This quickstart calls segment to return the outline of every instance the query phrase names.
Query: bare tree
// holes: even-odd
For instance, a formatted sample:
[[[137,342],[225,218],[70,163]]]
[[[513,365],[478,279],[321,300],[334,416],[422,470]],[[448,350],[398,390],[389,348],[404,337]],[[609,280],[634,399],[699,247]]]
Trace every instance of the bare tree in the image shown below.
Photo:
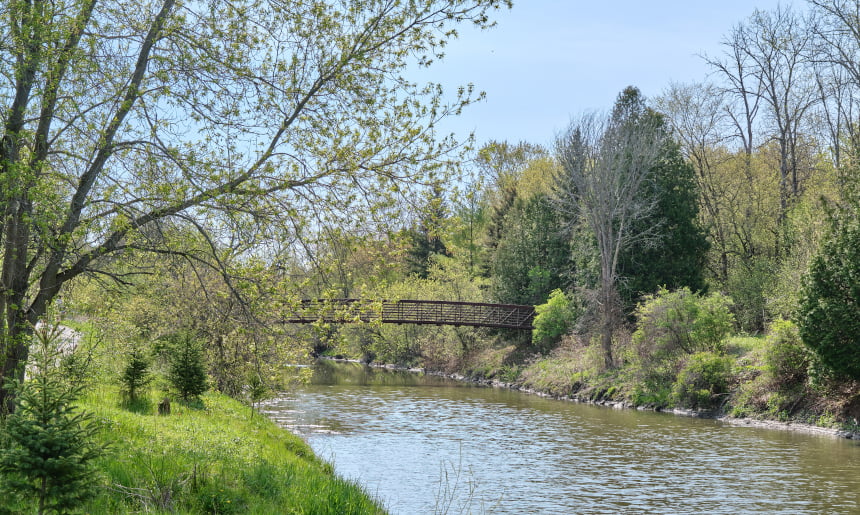
[[[620,321],[620,302],[618,294],[619,258],[625,248],[654,236],[650,231],[634,233],[631,229],[635,222],[653,213],[656,201],[642,194],[665,147],[667,137],[661,117],[645,109],[637,89],[629,88],[621,94],[612,115],[587,114],[573,122],[556,143],[556,152],[562,168],[558,181],[557,200],[560,208],[568,212],[568,219],[583,219],[596,236],[600,262],[600,282],[597,301],[600,314],[601,342],[606,367],[613,366],[612,336]]]
[[[814,17],[805,18],[797,14],[789,7],[779,7],[772,11],[756,10],[746,23],[739,24],[726,42],[728,61],[736,65],[733,70],[720,61],[710,61],[731,85],[734,92],[747,105],[750,97],[757,98],[763,103],[771,137],[777,144],[779,152],[779,188],[780,212],[776,227],[780,231],[791,200],[801,193],[804,179],[810,171],[801,161],[806,149],[801,148],[809,138],[804,138],[809,116],[820,99],[813,76],[809,58],[814,48]],[[777,255],[784,244],[782,234],[775,234],[775,250]],[[747,153],[751,152],[751,140],[743,137]],[[747,81],[755,85],[752,89],[746,87]]]
[[[832,155],[837,169],[841,168],[844,143],[848,143],[849,149],[854,150],[860,147],[860,134],[856,123],[860,89],[860,4],[854,1],[838,0],[812,0],[811,4],[819,22],[814,26],[818,44],[812,57],[815,64],[816,82],[820,93],[822,106],[820,113],[825,122],[828,132]]]
[[[727,84],[720,89],[726,101],[725,108],[725,114],[730,119],[735,130],[735,136],[740,139],[742,147],[747,156],[751,156],[755,147],[756,120],[759,110],[761,99],[761,80],[754,74],[750,57],[743,49],[747,47],[749,36],[742,25],[738,25],[732,31],[730,35],[723,40],[722,44],[726,49],[724,56],[720,59],[704,56],[706,61]]]
[[[655,102],[656,108],[667,117],[684,156],[695,167],[697,184],[704,213],[710,221],[720,220],[724,216],[725,204],[729,197],[726,191],[725,181],[721,179],[718,169],[726,154],[717,150],[730,139],[730,125],[736,125],[738,119],[729,116],[725,102],[726,92],[710,82],[689,84],[671,84]],[[712,223],[712,238],[719,254],[718,265],[713,272],[720,280],[725,281],[728,275],[730,244],[725,225],[721,223]]]

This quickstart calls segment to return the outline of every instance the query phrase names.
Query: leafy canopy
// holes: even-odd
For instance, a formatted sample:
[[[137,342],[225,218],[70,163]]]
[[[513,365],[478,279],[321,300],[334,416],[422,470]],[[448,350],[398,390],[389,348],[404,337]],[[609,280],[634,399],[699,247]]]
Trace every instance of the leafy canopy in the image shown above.
[[[435,124],[442,118],[455,114],[479,96],[468,86],[448,97],[438,84],[417,84],[405,77],[411,66],[425,66],[442,57],[445,44],[457,35],[456,25],[466,23],[489,28],[491,11],[511,4],[510,0],[346,0],[341,2],[241,0],[225,2],[54,0],[0,2],[0,141],[0,206],[0,247],[5,248],[0,275],[0,350],[3,374],[21,375],[28,348],[27,327],[36,323],[65,284],[83,274],[101,274],[121,282],[128,277],[114,272],[109,266],[126,251],[135,249],[185,255],[228,273],[216,254],[225,246],[238,253],[264,255],[270,262],[303,248],[297,243],[310,229],[342,223],[371,223],[379,209],[391,208],[398,196],[443,179],[452,169],[460,146],[453,138],[436,135]],[[179,248],[165,234],[175,225],[190,226],[202,234],[203,247]]]

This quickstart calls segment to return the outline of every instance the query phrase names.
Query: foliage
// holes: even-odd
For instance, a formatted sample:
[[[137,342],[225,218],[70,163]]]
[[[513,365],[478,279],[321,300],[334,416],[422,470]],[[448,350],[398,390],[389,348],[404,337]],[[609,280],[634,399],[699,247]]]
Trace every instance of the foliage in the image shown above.
[[[465,357],[481,350],[487,341],[484,335],[486,331],[480,328],[424,325],[362,324],[349,324],[337,328],[339,352],[353,357],[411,366],[419,364],[433,368],[455,371]],[[391,284],[380,284],[364,291],[364,298],[393,300],[402,299],[459,301],[468,302],[485,302],[482,290],[483,279],[472,277],[467,262],[454,258],[437,255],[432,258],[427,277],[410,276]]]
[[[807,371],[810,365],[810,358],[808,349],[804,345],[800,338],[798,327],[790,321],[778,319],[771,324],[765,343],[764,366],[772,379],[775,387],[779,389],[805,382],[807,376]]]
[[[830,215],[830,232],[811,264],[803,280],[798,318],[799,329],[802,340],[818,357],[822,363],[838,375],[860,380],[860,279],[860,219],[857,215],[860,209],[857,204]]]
[[[546,303],[535,306],[536,314],[534,321],[534,328],[532,332],[532,343],[542,349],[544,349],[555,343],[575,324],[578,313],[573,300],[569,299],[567,295],[558,288],[551,292]]]
[[[724,287],[731,292],[733,303],[734,311],[739,326],[742,330],[752,333],[759,333],[765,329],[769,316],[767,309],[767,294],[773,279],[773,270],[777,263],[775,259],[760,256],[743,259],[730,268]]]
[[[408,249],[407,260],[410,272],[426,279],[431,263],[431,256],[436,255],[448,255],[449,253],[442,239],[443,230],[442,225],[447,217],[447,211],[442,194],[441,187],[436,186],[420,211],[420,218],[416,223],[414,227],[407,231],[408,240],[411,244]]]
[[[633,335],[633,342],[639,357],[646,360],[655,360],[703,351],[719,352],[722,341],[734,329],[734,317],[730,311],[731,300],[719,293],[703,295],[692,293],[687,287],[672,292],[662,287],[657,294],[646,296],[635,312],[639,326]]]
[[[568,257],[568,245],[561,230],[558,215],[548,197],[542,193],[525,200],[517,200],[504,219],[504,227],[492,258],[491,275],[491,286],[494,299],[501,303],[534,305],[545,301],[551,291],[561,286],[563,274],[567,271]]]
[[[123,285],[143,268],[113,269],[132,250],[179,256],[229,277],[233,273],[223,255],[264,255],[269,263],[294,263],[307,233],[322,227],[358,227],[396,217],[398,202],[450,176],[464,147],[452,137],[439,137],[433,127],[482,96],[469,85],[447,94],[441,85],[417,83],[408,77],[410,68],[431,66],[463,23],[480,29],[492,27],[491,13],[512,3],[508,0],[453,0],[320,2],[315,0],[214,2],[66,1],[62,2],[3,2],[0,93],[3,145],[0,152],[1,247],[5,249],[0,276],[0,351],[3,375],[21,373],[29,347],[28,332],[69,282],[91,273]],[[172,233],[177,228],[195,231],[203,244],[192,249],[179,244]],[[9,400],[0,386],[0,404]]]
[[[658,201],[647,186],[652,183],[654,168],[661,158],[670,136],[661,117],[645,106],[645,101],[638,89],[629,87],[620,93],[609,117],[586,115],[570,126],[565,134],[558,138],[556,148],[562,171],[558,174],[555,187],[557,204],[565,220],[583,220],[594,234],[598,248],[600,278],[596,305],[600,307],[600,328],[606,368],[614,366],[612,335],[622,321],[618,284],[620,279],[619,254],[638,242],[647,245],[654,240],[656,227],[639,224],[654,214]]]
[[[694,291],[705,291],[704,267],[709,246],[706,233],[699,223],[698,190],[693,167],[683,160],[678,144],[667,140],[661,156],[651,171],[653,178],[646,185],[642,194],[647,197],[657,199],[653,212],[635,221],[632,231],[636,233],[646,233],[650,230],[654,231],[653,238],[636,242],[622,250],[619,259],[619,275],[625,279],[620,285],[622,298],[626,310],[632,309],[641,295],[654,292],[661,286],[674,290],[684,287]]]
[[[673,397],[679,404],[696,409],[710,410],[721,406],[732,380],[733,361],[730,357],[706,351],[690,355],[679,372],[673,388]]]
[[[139,344],[133,344],[126,355],[126,362],[119,379],[121,385],[124,393],[131,404],[137,401],[141,390],[151,382],[152,378],[150,372],[150,361],[145,349]]]
[[[195,335],[187,330],[172,335],[168,338],[169,344],[167,351],[169,365],[168,376],[169,382],[183,400],[188,401],[196,398],[208,389],[208,380],[205,365],[203,351],[201,344]]]
[[[51,511],[67,513],[95,494],[94,487],[97,477],[92,462],[103,452],[95,440],[98,429],[92,414],[81,410],[74,405],[82,390],[82,386],[70,386],[63,378],[57,363],[61,353],[58,347],[60,328],[45,325],[36,330],[36,345],[30,370],[32,377],[22,383],[16,381],[10,386],[15,393],[15,411],[6,418],[3,429],[5,433],[4,445],[0,453],[0,487],[8,496],[5,501],[9,507],[12,499],[34,500],[39,514]]]

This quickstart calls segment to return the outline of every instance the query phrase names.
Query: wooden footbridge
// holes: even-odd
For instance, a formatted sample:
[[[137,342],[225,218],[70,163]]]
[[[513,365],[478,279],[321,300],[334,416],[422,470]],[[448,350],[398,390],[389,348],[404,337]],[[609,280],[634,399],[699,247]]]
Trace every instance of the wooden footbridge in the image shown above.
[[[313,323],[319,321],[330,323],[375,322],[402,324],[445,325],[518,329],[531,330],[535,314],[535,306],[443,301],[417,300],[377,301],[358,299],[328,299],[326,300],[304,300],[294,309],[292,315],[285,321],[289,323]]]

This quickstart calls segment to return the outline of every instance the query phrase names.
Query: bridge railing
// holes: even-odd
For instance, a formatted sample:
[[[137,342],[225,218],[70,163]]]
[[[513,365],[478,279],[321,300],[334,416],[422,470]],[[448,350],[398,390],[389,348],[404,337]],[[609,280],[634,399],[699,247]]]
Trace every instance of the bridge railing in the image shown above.
[[[320,320],[330,323],[369,322],[379,321],[383,323],[467,326],[522,329],[531,329],[535,313],[534,306],[448,301],[415,300],[377,301],[358,299],[328,299],[326,300],[303,300],[288,320],[289,323],[312,323]]]

